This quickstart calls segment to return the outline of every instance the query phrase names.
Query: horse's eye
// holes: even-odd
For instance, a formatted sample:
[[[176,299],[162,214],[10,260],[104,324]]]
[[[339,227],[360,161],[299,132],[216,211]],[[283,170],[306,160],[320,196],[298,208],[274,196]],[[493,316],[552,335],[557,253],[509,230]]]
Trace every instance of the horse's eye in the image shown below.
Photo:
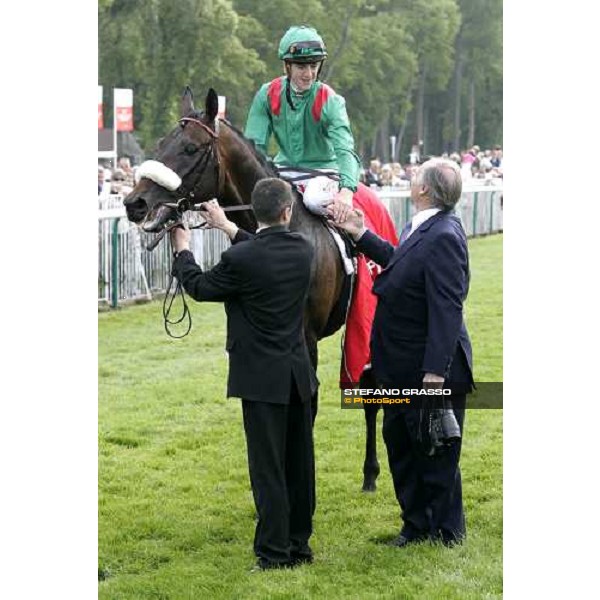
[[[184,149],[185,153],[189,155],[193,154],[198,151],[198,147],[196,145],[189,143],[185,145]]]

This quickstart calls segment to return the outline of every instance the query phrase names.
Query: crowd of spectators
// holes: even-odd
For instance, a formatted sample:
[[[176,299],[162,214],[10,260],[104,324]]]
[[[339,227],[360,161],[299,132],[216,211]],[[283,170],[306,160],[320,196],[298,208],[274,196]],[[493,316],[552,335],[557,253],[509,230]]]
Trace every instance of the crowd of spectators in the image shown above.
[[[111,168],[110,163],[98,162],[98,196],[104,198],[113,195],[126,195],[135,187],[135,167],[132,167],[131,162],[129,157],[120,157],[115,168]]]
[[[475,145],[471,148],[462,152],[444,153],[441,157],[453,160],[460,166],[463,180],[477,179],[491,182],[503,178],[503,158],[501,146],[497,145],[490,149],[481,150],[479,146]],[[409,189],[413,170],[422,162],[431,156],[421,157],[417,151],[411,151],[409,162],[403,165],[397,162],[382,164],[378,157],[371,159],[367,168],[363,169],[360,180],[367,185],[376,188],[390,188]],[[110,163],[98,162],[98,197],[105,198],[114,195],[126,195],[132,190],[135,184],[135,168],[131,164],[130,157],[123,157],[119,158],[116,168],[111,168]]]
[[[469,149],[461,152],[445,153],[441,157],[455,161],[461,169],[463,181],[474,179],[490,182],[503,178],[503,159],[501,146],[496,145],[491,149],[481,150],[479,146],[475,145]],[[361,181],[369,186],[377,188],[392,188],[409,189],[412,173],[419,164],[432,157],[428,156],[421,157],[417,151],[412,151],[409,158],[409,162],[403,165],[397,162],[382,164],[378,157],[370,159],[369,166],[365,168],[361,174]]]

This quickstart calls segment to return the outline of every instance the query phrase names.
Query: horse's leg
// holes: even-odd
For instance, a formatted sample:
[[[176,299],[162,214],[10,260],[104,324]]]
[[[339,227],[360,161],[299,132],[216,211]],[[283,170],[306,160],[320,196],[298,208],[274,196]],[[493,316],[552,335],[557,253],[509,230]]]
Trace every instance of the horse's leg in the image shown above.
[[[307,346],[311,363],[314,369],[316,375],[318,363],[318,353],[317,340],[315,335],[307,330],[305,334]],[[314,425],[318,408],[318,386],[311,399],[312,424]]]
[[[380,466],[377,457],[377,416],[380,406],[376,404],[363,404],[365,414],[366,428],[366,449],[363,470],[364,477],[362,490],[366,492],[374,492],[376,489],[376,480],[380,472]],[[362,389],[368,388],[373,389],[377,387],[371,370],[367,369],[362,373],[359,386]]]

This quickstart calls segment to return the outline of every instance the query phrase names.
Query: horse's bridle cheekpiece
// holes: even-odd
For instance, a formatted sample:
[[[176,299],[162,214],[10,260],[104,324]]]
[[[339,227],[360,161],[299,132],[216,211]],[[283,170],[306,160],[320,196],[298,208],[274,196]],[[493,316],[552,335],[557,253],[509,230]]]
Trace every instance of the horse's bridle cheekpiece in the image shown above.
[[[221,162],[218,149],[219,127],[219,119],[215,119],[215,131],[199,119],[191,117],[183,117],[178,122],[183,126],[188,122],[196,124],[209,134],[210,138],[210,148],[204,153],[203,153],[198,161],[198,166],[202,160],[206,163],[202,169],[196,167],[197,174],[191,186],[187,190],[182,181],[180,186],[176,191],[183,196],[175,203],[165,203],[165,206],[183,211],[190,210],[199,210],[194,203],[195,189],[198,183],[202,178],[208,167],[209,160],[212,157],[215,163],[217,186],[217,195],[221,196],[224,186],[224,177],[221,171]]]

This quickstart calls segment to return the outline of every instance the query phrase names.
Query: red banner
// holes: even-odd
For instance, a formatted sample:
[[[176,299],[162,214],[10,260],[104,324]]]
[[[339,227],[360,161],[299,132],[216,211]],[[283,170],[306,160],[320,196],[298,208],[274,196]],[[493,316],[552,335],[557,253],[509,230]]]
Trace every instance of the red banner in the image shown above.
[[[104,129],[103,116],[103,87],[99,85],[98,88],[98,129]]]
[[[133,131],[133,114],[132,107],[116,107],[116,115],[117,131]]]
[[[130,89],[124,89],[114,88],[114,100],[116,124],[116,131],[133,131],[133,91]]]

